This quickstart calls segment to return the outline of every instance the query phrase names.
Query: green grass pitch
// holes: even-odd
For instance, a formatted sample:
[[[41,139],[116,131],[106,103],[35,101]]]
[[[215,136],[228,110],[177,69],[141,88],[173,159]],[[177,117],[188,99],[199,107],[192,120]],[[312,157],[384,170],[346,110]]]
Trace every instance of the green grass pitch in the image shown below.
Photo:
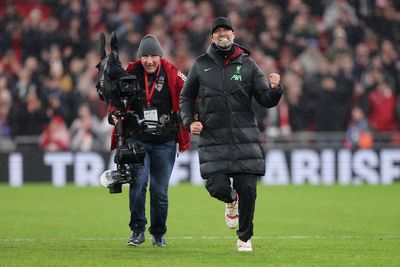
[[[0,185],[0,266],[181,266],[400,266],[400,183],[389,186],[258,186],[252,253],[237,253],[235,231],[227,228],[224,221],[224,204],[210,197],[203,187],[184,184],[170,188],[170,205],[168,218],[167,247],[155,248],[151,246],[151,236],[146,231],[146,243],[140,247],[127,247],[126,242],[130,234],[128,226],[128,188],[124,186],[122,194],[110,195],[107,189],[98,187],[77,187],[70,185],[58,188],[45,184],[29,184],[19,188],[11,188],[4,184]]]

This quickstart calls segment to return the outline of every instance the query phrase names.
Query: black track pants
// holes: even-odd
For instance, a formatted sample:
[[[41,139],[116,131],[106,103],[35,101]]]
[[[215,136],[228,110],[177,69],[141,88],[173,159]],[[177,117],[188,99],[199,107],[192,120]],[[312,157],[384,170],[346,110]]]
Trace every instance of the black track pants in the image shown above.
[[[240,239],[245,242],[253,236],[253,221],[255,208],[256,192],[256,187],[258,178],[255,174],[239,173],[228,174],[220,173],[209,177],[206,181],[205,186],[211,196],[226,203],[230,203],[234,201],[235,195],[234,190],[239,194],[239,229],[237,230],[237,234]],[[233,178],[233,190],[232,190],[230,178]]]

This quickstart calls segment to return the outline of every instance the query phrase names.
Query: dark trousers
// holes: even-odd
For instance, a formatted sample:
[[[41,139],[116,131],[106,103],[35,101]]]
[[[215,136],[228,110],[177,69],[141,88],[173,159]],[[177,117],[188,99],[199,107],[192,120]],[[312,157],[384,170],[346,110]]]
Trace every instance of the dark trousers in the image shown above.
[[[231,186],[231,182],[230,178],[233,178],[233,188],[237,193],[239,197],[239,228],[237,231],[238,238],[245,242],[253,236],[253,221],[255,208],[256,192],[256,188],[258,177],[257,175],[244,173],[237,173],[229,174],[221,173],[209,177],[206,180],[205,186],[211,196],[226,203],[230,203],[234,201],[235,194]]]

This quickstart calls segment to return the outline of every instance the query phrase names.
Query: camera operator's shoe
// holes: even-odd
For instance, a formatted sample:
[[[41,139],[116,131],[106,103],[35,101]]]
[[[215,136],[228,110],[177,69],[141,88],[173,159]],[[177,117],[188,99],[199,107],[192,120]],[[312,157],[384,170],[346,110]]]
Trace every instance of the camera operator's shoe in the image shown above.
[[[246,242],[243,241],[239,239],[237,241],[237,248],[238,252],[249,252],[253,251],[252,246],[251,240],[249,240]]]
[[[239,217],[238,200],[238,195],[236,192],[236,197],[234,202],[230,203],[226,203],[225,212],[225,220],[228,227],[232,229],[236,228],[236,227],[238,224]]]
[[[156,247],[162,247],[166,246],[166,244],[165,240],[164,235],[158,236],[154,236],[153,234],[152,238],[153,246]]]
[[[142,245],[145,241],[145,237],[144,232],[136,232],[134,231],[128,241],[128,245],[131,246],[138,246]]]

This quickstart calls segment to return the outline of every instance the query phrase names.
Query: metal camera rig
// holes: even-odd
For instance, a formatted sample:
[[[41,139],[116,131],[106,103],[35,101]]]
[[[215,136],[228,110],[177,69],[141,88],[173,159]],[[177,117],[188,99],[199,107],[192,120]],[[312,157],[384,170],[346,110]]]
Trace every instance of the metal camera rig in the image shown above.
[[[115,32],[111,35],[111,53],[106,55],[105,48],[105,36],[102,32],[100,35],[100,54],[101,60],[97,67],[99,71],[96,85],[100,98],[110,106],[114,107],[115,111],[112,114],[116,119],[115,127],[118,145],[114,159],[118,170],[108,170],[103,173],[100,178],[101,184],[109,189],[109,193],[122,193],[122,184],[129,183],[135,178],[128,166],[137,164],[144,165],[145,148],[137,144],[124,143],[126,135],[138,135],[144,130],[143,121],[140,121],[139,116],[133,111],[129,109],[129,105],[135,105],[140,99],[140,94],[136,76],[134,75],[126,75],[125,71],[122,67],[118,57],[118,44]]]
[[[131,173],[130,165],[143,165],[144,161],[145,153],[144,147],[137,144],[129,143],[124,143],[124,133],[122,124],[123,118],[132,117],[129,115],[136,115],[132,112],[122,113],[118,111],[113,114],[117,117],[118,121],[116,125],[116,133],[118,142],[118,146],[114,157],[114,161],[117,167],[117,170],[111,170],[105,172],[106,178],[105,182],[101,183],[108,188],[110,193],[122,193],[122,185],[126,183],[130,183],[135,177],[133,173]]]

